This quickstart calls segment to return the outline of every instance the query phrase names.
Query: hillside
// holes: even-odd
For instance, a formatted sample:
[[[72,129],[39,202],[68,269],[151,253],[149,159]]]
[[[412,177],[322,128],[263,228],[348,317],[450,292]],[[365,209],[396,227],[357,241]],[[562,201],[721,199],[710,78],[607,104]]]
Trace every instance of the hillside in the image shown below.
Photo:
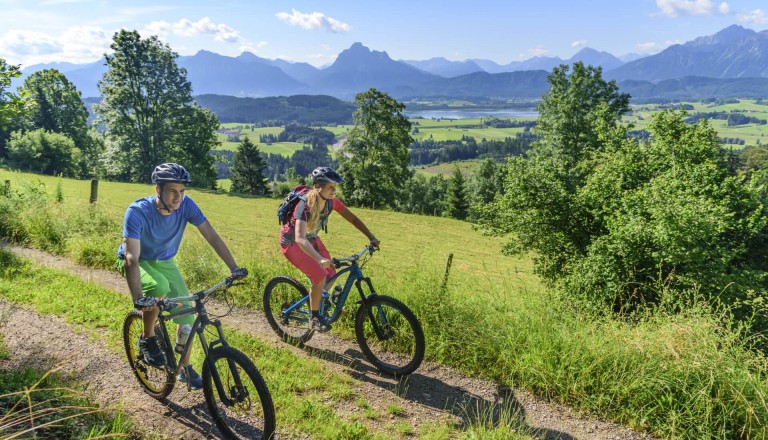
[[[768,434],[763,415],[768,409],[758,395],[766,395],[764,377],[753,368],[764,358],[739,348],[737,335],[718,325],[718,319],[704,310],[670,319],[660,316],[642,323],[587,319],[555,295],[541,288],[527,258],[500,257],[501,237],[483,237],[468,224],[448,219],[353,208],[382,241],[382,250],[364,266],[379,294],[393,295],[409,306],[422,323],[428,343],[428,361],[452,366],[471,376],[492,379],[497,395],[518,408],[517,386],[585,411],[670,438],[726,438],[747,423],[752,434]],[[16,237],[25,236],[31,244],[56,250],[57,254],[112,271],[124,207],[136,198],[151,193],[151,185],[100,182],[98,204],[88,205],[90,182],[0,171],[0,180],[8,179],[19,198],[0,197],[0,206],[13,208]],[[357,387],[356,382],[384,384],[354,350],[349,315],[337,324],[331,345],[317,347],[310,353],[324,353],[319,365],[311,368],[278,343],[263,341],[258,333],[238,336],[238,344],[258,360],[279,399],[284,399],[283,429],[297,429],[305,435],[301,415],[288,409],[304,407],[306,399],[340,420],[329,427],[347,423],[338,411],[344,412],[361,399],[356,391],[328,389],[329,384]],[[231,292],[248,325],[256,325],[265,281],[278,274],[298,275],[279,253],[274,213],[277,200],[239,197],[190,189],[188,195],[196,200],[241,264],[252,272],[246,284]],[[116,294],[83,289],[60,275],[5,266],[0,271],[0,296],[67,316],[73,308],[88,315],[88,329],[117,344],[118,332],[102,325],[115,310]],[[478,402],[468,379],[459,381],[464,397],[457,400],[434,400],[448,379],[426,365],[407,380],[388,387],[414,404],[466,414],[466,402]],[[200,236],[191,231],[185,237],[178,261],[194,289],[216,280],[224,268]],[[335,216],[324,239],[333,255],[344,255],[358,250],[365,239],[353,227]],[[524,435],[539,428],[499,414],[503,424],[448,424],[448,436],[474,432],[481,436],[520,430]],[[18,203],[29,190],[39,195],[59,187],[65,203],[41,196],[36,204]],[[296,389],[293,377],[316,378],[305,369],[329,375],[310,388]],[[367,426],[378,426],[382,409],[372,406],[372,419],[358,419]],[[85,294],[102,298],[86,310],[72,306],[83,303]],[[630,431],[618,431],[605,438],[640,438]],[[691,417],[672,425],[666,422],[683,410]],[[355,367],[355,374],[338,373],[333,364]],[[453,254],[452,263],[446,270],[447,255]],[[700,400],[701,392],[716,398]],[[415,432],[410,418],[402,420]],[[590,431],[578,435],[596,439]],[[403,235],[403,224],[407,224],[409,234]],[[748,396],[737,391],[750,389]]]

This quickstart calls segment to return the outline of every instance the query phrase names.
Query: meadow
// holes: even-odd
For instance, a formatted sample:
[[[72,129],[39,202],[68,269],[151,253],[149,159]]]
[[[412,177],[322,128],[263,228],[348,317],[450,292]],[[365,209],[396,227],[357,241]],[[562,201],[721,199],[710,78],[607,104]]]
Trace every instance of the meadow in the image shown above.
[[[283,127],[254,127],[248,124],[236,123],[221,123],[220,132],[216,135],[220,143],[219,149],[236,152],[240,142],[233,142],[228,140],[228,132],[234,133],[238,132],[241,139],[246,138],[259,147],[260,151],[266,154],[278,154],[289,158],[294,152],[303,148],[305,144],[297,142],[284,142],[266,143],[260,142],[260,136],[268,134],[277,135],[283,131]],[[332,127],[322,127],[334,133],[337,137],[343,135],[348,130],[349,126],[336,126]]]
[[[710,119],[710,123],[721,138],[739,138],[745,141],[745,146],[733,145],[734,150],[738,150],[746,146],[765,145],[768,140],[765,137],[768,132],[768,124],[762,125],[753,123],[728,127],[726,120],[718,119]],[[685,104],[693,106],[693,110],[687,110],[688,114],[718,112],[737,112],[746,116],[754,117],[759,119],[768,120],[768,105],[758,103],[754,100],[741,100],[737,103],[713,103],[691,102],[674,103],[680,105]],[[635,129],[639,130],[647,127],[651,120],[653,114],[658,112],[662,106],[646,104],[633,106],[633,113],[625,117],[625,121],[635,124]]]
[[[453,366],[468,374],[489,379],[503,385],[524,387],[541,396],[664,438],[768,438],[768,363],[763,355],[746,349],[740,329],[725,316],[700,303],[681,313],[662,313],[629,322],[583,315],[539,283],[529,258],[513,258],[500,255],[502,239],[480,235],[469,223],[448,219],[361,209],[355,210],[382,242],[382,250],[365,268],[379,292],[397,297],[410,306],[421,320],[427,337],[428,360]],[[5,237],[97,267],[111,268],[119,239],[124,208],[133,200],[153,192],[151,185],[100,182],[97,205],[88,206],[89,182],[40,176],[0,170],[0,182],[10,180],[13,196],[0,199],[0,231]],[[281,257],[277,241],[276,200],[189,190],[188,194],[201,206],[214,226],[230,246],[238,262],[252,272],[245,287],[238,290],[237,303],[259,312],[261,293],[267,280],[276,274],[300,275]],[[192,287],[199,287],[219,277],[225,269],[197,233],[191,232],[186,237],[178,260]],[[366,244],[363,236],[336,217],[323,237],[333,255],[352,254]],[[468,435],[465,427],[441,427],[448,430],[447,438]],[[349,313],[335,331],[342,337],[349,337]],[[266,379],[279,389],[286,379],[273,372]],[[451,253],[454,260],[446,281],[446,260]],[[24,294],[16,293],[13,300],[22,302]],[[283,398],[295,403],[289,390]],[[280,352],[268,356],[286,356]]]

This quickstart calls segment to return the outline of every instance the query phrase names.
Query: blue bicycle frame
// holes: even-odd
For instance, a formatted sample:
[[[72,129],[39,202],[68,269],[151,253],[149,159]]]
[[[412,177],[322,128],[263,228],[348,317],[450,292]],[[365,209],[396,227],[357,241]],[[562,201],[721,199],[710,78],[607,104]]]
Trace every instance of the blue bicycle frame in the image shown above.
[[[340,270],[331,278],[327,280],[323,291],[319,310],[321,314],[325,314],[326,304],[330,297],[327,288],[334,283],[345,274],[349,274],[341,293],[338,299],[333,313],[329,318],[331,322],[336,321],[342,311],[353,286],[356,286],[360,294],[361,298],[357,303],[366,303],[369,298],[373,297],[376,293],[369,278],[364,276],[360,264],[358,263],[359,259],[367,253],[373,253],[373,248],[369,245],[357,254],[347,257],[332,260],[336,268],[347,266]],[[296,311],[309,301],[309,293],[301,299],[290,306],[282,310],[281,314],[284,316],[296,316],[291,314]],[[364,282],[367,286],[370,294],[366,296],[362,286]]]

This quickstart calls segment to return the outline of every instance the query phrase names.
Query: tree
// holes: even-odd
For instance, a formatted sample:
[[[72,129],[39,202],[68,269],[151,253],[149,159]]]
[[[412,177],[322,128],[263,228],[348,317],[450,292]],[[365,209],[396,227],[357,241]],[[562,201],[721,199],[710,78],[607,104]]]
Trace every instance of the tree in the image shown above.
[[[493,202],[497,195],[503,194],[503,174],[500,164],[490,158],[483,161],[477,171],[472,177],[468,185],[470,196],[474,204],[485,205]]]
[[[569,68],[566,64],[556,67],[548,77],[550,88],[537,105],[539,116],[534,130],[541,138],[533,149],[532,153],[555,158],[567,169],[573,169],[572,177],[577,179],[587,171],[583,167],[588,166],[592,157],[603,148],[600,132],[619,123],[623,115],[629,111],[629,95],[620,93],[615,81],[606,82],[602,77],[602,67],[585,66],[581,61],[573,64],[572,74],[568,75]],[[576,179],[573,184],[580,184]]]
[[[268,180],[263,173],[267,166],[266,162],[262,156],[258,146],[254,145],[247,136],[239,145],[235,155],[230,177],[232,182],[231,191],[235,193],[256,194],[262,195],[266,193]]]
[[[35,106],[25,115],[25,122],[28,129],[42,129],[52,132],[64,134],[73,140],[79,148],[86,139],[88,113],[80,93],[64,74],[55,69],[45,69],[33,73],[25,79],[23,89],[27,91],[29,97],[35,102]]]
[[[78,172],[78,163],[80,159],[80,151],[71,139],[65,135],[40,129],[25,133],[18,131],[12,133],[10,142],[8,144],[8,153],[10,162],[19,168],[43,174],[73,176]]]
[[[445,202],[446,208],[446,214],[450,217],[461,220],[465,220],[468,214],[469,206],[468,198],[466,192],[466,180],[457,163],[454,167],[454,171],[449,181]]]
[[[385,93],[372,88],[367,91],[356,95],[355,101],[358,107],[353,116],[354,124],[341,150],[340,161],[340,172],[345,179],[344,194],[348,203],[358,206],[394,207],[401,190],[410,176],[409,166],[410,156],[408,149],[413,140],[410,134],[412,125],[403,114],[404,104],[398,102]]]
[[[103,149],[103,142],[95,131],[88,128],[88,113],[80,93],[64,74],[55,69],[45,69],[33,73],[25,79],[22,89],[34,103],[28,112],[24,115],[22,125],[25,130],[31,130],[42,129],[50,132],[63,134],[73,140],[75,146],[82,152],[76,176],[81,178],[94,177],[97,173],[98,161]]]
[[[216,188],[217,173],[215,167],[215,157],[210,153],[219,146],[217,131],[220,125],[218,118],[214,113],[207,109],[194,106],[186,106],[179,109],[174,122],[174,130],[166,145],[169,157],[175,162],[182,163],[190,173],[193,180],[192,185],[212,189]]]
[[[738,317],[747,317],[757,330],[767,328],[765,274],[768,267],[768,222],[765,211],[765,191],[759,183],[753,188],[732,175],[730,165],[714,130],[705,119],[691,126],[684,121],[685,112],[664,111],[655,116],[649,127],[651,136],[644,141],[629,136],[630,126],[619,123],[624,110],[621,95],[594,70],[576,68],[571,78],[565,78],[562,70],[551,75],[553,86],[540,109],[544,127],[528,158],[511,158],[506,167],[504,194],[482,210],[481,224],[487,232],[514,237],[504,245],[507,252],[533,252],[535,271],[567,297],[597,310],[623,313],[663,305],[668,312],[678,310],[695,297],[732,307]]]
[[[213,168],[210,153],[206,148],[211,145],[212,134],[207,131],[211,128],[213,119],[210,113],[189,110],[197,108],[191,96],[191,85],[186,76],[186,70],[178,67],[175,61],[178,55],[154,36],[144,39],[135,31],[122,30],[115,34],[111,47],[115,53],[105,56],[108,69],[98,85],[104,99],[95,108],[100,120],[107,128],[106,134],[112,144],[124,154],[112,154],[113,158],[121,160],[113,174],[124,177],[131,181],[149,182],[153,168],[159,163],[171,161],[178,162],[192,169],[199,168],[192,177],[192,185],[211,187],[215,184],[215,171],[207,168]],[[202,122],[201,127],[188,125]]]
[[[0,157],[6,157],[6,152],[5,148],[10,135],[12,125],[24,112],[30,108],[30,101],[24,91],[17,94],[6,91],[11,85],[11,80],[18,77],[22,74],[18,65],[10,65],[2,58],[0,58]]]
[[[714,130],[705,119],[691,126],[684,122],[684,113],[667,110],[655,116],[650,126],[652,137],[646,144],[626,139],[602,159],[581,190],[581,200],[591,211],[602,232],[592,236],[585,255],[572,261],[572,269],[562,278],[566,291],[601,307],[624,311],[665,301],[679,307],[693,290],[714,302],[732,307],[738,316],[752,318],[757,325],[766,326],[765,315],[759,312],[767,296],[763,281],[767,268],[766,234],[768,223],[764,212],[765,198],[757,191],[731,175],[727,158]]]
[[[512,234],[517,238],[506,243],[504,249],[507,254],[535,251],[535,269],[548,281],[553,282],[560,279],[572,268],[572,261],[584,255],[594,236],[604,231],[604,225],[594,220],[593,213],[580,198],[580,190],[603,153],[625,138],[629,128],[620,124],[621,117],[628,109],[628,95],[619,93],[616,84],[602,79],[600,68],[586,67],[581,63],[574,63],[572,75],[567,75],[568,66],[558,66],[548,77],[551,87],[538,105],[539,116],[535,130],[540,137],[533,145],[528,158],[518,157],[510,158],[505,171],[504,196],[480,209],[481,223],[486,231],[500,235]]]
[[[408,179],[404,184],[401,196],[397,202],[396,210],[403,212],[438,216],[442,215],[445,207],[443,201],[448,190],[448,183],[441,173],[433,176],[428,179],[422,174],[415,174],[412,178]]]

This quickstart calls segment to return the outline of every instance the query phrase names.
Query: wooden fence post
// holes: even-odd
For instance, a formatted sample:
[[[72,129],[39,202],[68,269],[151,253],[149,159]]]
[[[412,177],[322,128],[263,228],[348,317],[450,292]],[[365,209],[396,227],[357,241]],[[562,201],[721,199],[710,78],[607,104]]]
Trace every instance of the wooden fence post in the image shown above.
[[[452,265],[453,253],[450,253],[448,256],[444,277],[441,288],[442,291],[445,292],[447,288],[447,284],[450,270]]]
[[[94,203],[97,202],[98,196],[98,179],[93,179],[91,180],[90,203]]]

